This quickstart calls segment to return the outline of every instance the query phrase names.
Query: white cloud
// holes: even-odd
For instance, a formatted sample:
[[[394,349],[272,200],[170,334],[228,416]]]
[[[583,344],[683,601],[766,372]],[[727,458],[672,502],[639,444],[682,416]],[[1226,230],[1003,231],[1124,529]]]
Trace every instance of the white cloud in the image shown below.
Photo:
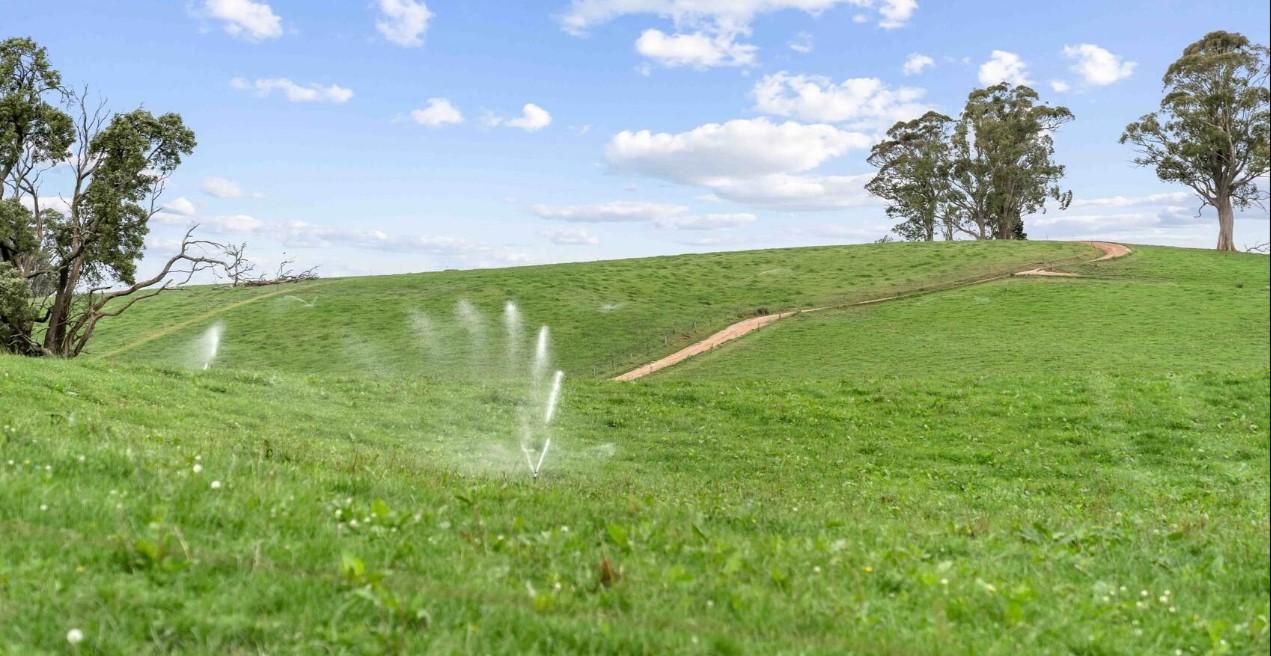
[[[698,184],[724,177],[755,177],[770,174],[807,171],[854,148],[863,149],[872,145],[872,140],[864,134],[846,131],[824,124],[809,125],[792,122],[777,124],[763,118],[733,120],[722,124],[712,123],[679,134],[623,131],[613,137],[606,149],[607,160],[617,168],[674,181]]]
[[[906,59],[902,67],[903,74],[907,76],[920,74],[927,68],[934,66],[935,60],[930,56],[918,53],[911,53]]]
[[[1216,214],[1211,207],[1202,207],[1194,194],[1185,190],[1134,196],[1113,196],[1076,199],[1067,211],[1033,215],[1024,220],[1030,236],[1047,239],[1112,239],[1137,243],[1169,244],[1190,246],[1211,247],[1216,231]],[[1269,224],[1267,213],[1259,208],[1251,208],[1247,211],[1237,213],[1237,238],[1265,242]]]
[[[752,90],[758,112],[816,122],[847,123],[859,129],[885,129],[899,120],[908,120],[921,115],[929,108],[917,102],[924,94],[924,90],[908,87],[890,89],[878,78],[852,78],[836,84],[827,78],[816,76],[792,75],[785,72],[765,76]]]
[[[560,19],[565,30],[576,35],[581,35],[591,28],[626,15],[651,14],[670,19],[677,25],[710,23],[733,29],[746,29],[756,15],[790,9],[816,14],[838,5],[868,6],[873,4],[872,0],[572,0],[570,8]],[[906,0],[884,0],[888,5],[897,2],[904,4]]]
[[[559,245],[598,245],[600,242],[599,238],[584,228],[578,227],[566,227],[551,229],[543,232],[543,235],[553,243]]]
[[[789,48],[799,54],[809,54],[815,49],[815,42],[813,36],[806,32],[800,32],[788,45]]]
[[[245,213],[225,216],[215,217],[198,221],[201,227],[205,227],[215,232],[224,233],[254,233],[262,229],[265,224],[260,220]]]
[[[269,4],[250,0],[205,0],[202,11],[207,17],[220,21],[225,32],[233,36],[255,41],[280,37],[283,32],[281,19],[273,11]]]
[[[907,23],[917,8],[917,0],[572,0],[570,7],[560,18],[563,29],[579,37],[595,26],[629,15],[647,14],[670,20],[677,29],[673,35],[654,29],[644,31],[636,45],[639,52],[666,65],[698,67],[750,65],[755,59],[756,47],[738,40],[750,35],[752,22],[758,15],[787,10],[796,10],[815,15],[837,6],[844,5],[877,12],[878,24],[885,29],[900,27]]]
[[[445,98],[430,98],[424,107],[410,112],[410,119],[418,124],[430,127],[440,127],[446,125],[460,124],[464,122],[464,117],[458,108]]]
[[[258,79],[251,81],[241,78],[233,78],[230,83],[233,88],[243,91],[252,91],[259,97],[265,97],[270,95],[275,91],[281,91],[290,102],[312,102],[345,103],[353,97],[353,91],[335,84],[324,86],[317,84],[301,85],[285,78]]]
[[[577,223],[648,223],[664,229],[685,230],[719,230],[747,225],[756,221],[758,217],[749,213],[725,213],[693,214],[687,206],[682,205],[634,201],[612,201],[604,203],[576,205],[553,205],[537,204],[530,207],[531,211],[541,218]]]
[[[521,117],[509,119],[492,115],[485,117],[486,124],[492,126],[504,126],[522,129],[529,132],[534,132],[542,129],[550,125],[552,118],[548,111],[533,103],[528,103],[523,106]]]
[[[662,228],[682,230],[714,230],[734,228],[752,224],[757,220],[756,215],[749,213],[712,213],[714,214],[673,216],[655,221],[655,225]]]
[[[687,212],[689,208],[679,205],[634,201],[615,201],[605,203],[576,205],[551,205],[537,204],[530,207],[531,211],[541,218],[581,223],[653,222],[670,218]]]
[[[737,202],[767,208],[806,211],[826,210],[875,205],[879,202],[865,190],[865,184],[875,175],[808,175],[773,174],[751,178],[721,178],[708,185],[718,196]]]
[[[703,187],[726,199],[762,206],[796,209],[825,209],[869,203],[862,184],[871,176],[826,176],[800,175],[852,150],[868,148],[874,140],[862,133],[847,131],[826,124],[776,123],[761,118],[735,120],[720,124],[707,124],[679,134],[623,131],[613,137],[606,148],[606,158],[615,169],[649,176],[680,184]]]
[[[1060,93],[1065,93],[1071,90],[1071,84],[1063,80],[1051,80],[1050,85],[1053,92]]]
[[[203,192],[214,197],[221,198],[238,198],[243,196],[243,190],[239,184],[226,178],[213,176],[204,178],[201,184],[201,188]]]
[[[192,201],[183,196],[174,199],[163,206],[162,211],[168,213],[183,216],[191,216],[196,214],[196,208]]]
[[[895,29],[906,25],[918,7],[917,0],[882,0],[879,4],[879,12],[881,16],[879,26],[885,29]]]
[[[70,204],[63,196],[41,196],[39,199],[40,212],[52,210],[65,215],[70,214]],[[35,205],[30,196],[23,194],[18,202],[28,210],[34,211]]]
[[[1027,66],[1018,55],[1007,51],[993,50],[989,60],[982,64],[979,69],[979,80],[981,84],[988,86],[1004,82],[1016,85],[1028,84]]]
[[[274,234],[283,244],[295,247],[318,248],[334,246],[347,246],[389,251],[422,252],[437,254],[449,254],[472,251],[478,248],[476,244],[460,238],[420,235],[413,236],[393,235],[377,229],[358,229],[341,226],[318,225],[302,221],[287,221],[272,227]]]
[[[1193,193],[1179,191],[1154,194],[1142,196],[1122,196],[1098,197],[1085,199],[1081,198],[1075,199],[1069,207],[1075,208],[1088,207],[1127,207],[1164,204],[1173,205],[1183,204],[1196,199]]]
[[[736,42],[736,35],[723,33],[710,35],[701,31],[689,33],[668,35],[656,29],[647,29],[637,40],[635,46],[638,53],[667,67],[690,67],[700,69],[723,66],[747,66],[754,63],[756,46]]]
[[[1093,44],[1085,43],[1065,46],[1063,53],[1066,58],[1075,61],[1069,69],[1081,76],[1087,85],[1105,86],[1131,76],[1137,65],[1135,62],[1129,62],[1103,48]]]
[[[511,249],[471,241],[467,239],[434,235],[405,235],[393,234],[377,229],[360,229],[341,226],[320,225],[301,221],[287,221],[270,226],[270,233],[283,244],[292,248],[318,248],[345,247],[396,253],[415,253],[437,256],[448,266],[481,267],[514,265],[532,262],[535,258],[529,254]]]
[[[390,42],[403,47],[419,47],[423,44],[422,36],[427,29],[430,19],[434,16],[423,2],[416,0],[378,0],[379,16],[375,23],[378,31]]]

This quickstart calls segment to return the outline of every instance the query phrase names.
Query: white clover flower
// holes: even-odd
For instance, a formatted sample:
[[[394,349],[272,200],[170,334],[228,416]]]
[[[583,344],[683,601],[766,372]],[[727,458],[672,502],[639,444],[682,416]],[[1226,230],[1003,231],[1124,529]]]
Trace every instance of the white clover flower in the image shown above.
[[[77,628],[72,628],[67,632],[66,637],[67,641],[72,645],[76,645],[83,641],[84,636],[82,631]]]
[[[198,474],[202,472],[203,468],[201,464],[196,462],[193,466],[192,470],[194,474]]]
[[[210,485],[211,489],[216,490],[220,489],[222,486],[221,480],[213,480]]]

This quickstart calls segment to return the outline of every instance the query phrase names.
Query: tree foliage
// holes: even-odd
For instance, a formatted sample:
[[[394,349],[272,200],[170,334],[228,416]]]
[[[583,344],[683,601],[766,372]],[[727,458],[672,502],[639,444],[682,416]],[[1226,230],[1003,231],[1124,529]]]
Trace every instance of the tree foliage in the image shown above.
[[[64,88],[44,49],[30,39],[16,38],[0,42],[0,193],[0,335],[0,345],[10,351],[33,355],[79,355],[100,319],[121,313],[137,301],[156,294],[172,282],[171,275],[191,275],[219,263],[207,254],[218,245],[184,238],[178,251],[153,278],[137,281],[135,268],[166,180],[195,146],[195,137],[177,114],[155,115],[143,109],[112,115],[101,105],[90,105],[84,95]],[[61,195],[65,208],[49,208],[42,199],[42,175],[56,165],[70,169],[70,187]]]
[[[1025,239],[1023,217],[1044,210],[1047,199],[1053,199],[1065,210],[1073,196],[1059,187],[1065,168],[1054,161],[1053,132],[1074,118],[1068,108],[1046,106],[1032,88],[1004,83],[973,91],[957,120],[932,112],[910,122],[898,122],[889,130],[887,138],[874,147],[868,161],[879,168],[879,173],[866,187],[870,192],[889,202],[888,215],[902,221],[893,231],[909,240],[933,240],[938,228],[944,239],[953,239],[958,232],[979,239]]]
[[[896,123],[887,133],[887,138],[874,146],[867,160],[880,171],[865,187],[869,192],[888,201],[887,215],[901,222],[893,229],[897,234],[910,241],[933,241],[940,223],[946,239],[952,239],[951,228],[946,219],[951,215],[948,200],[949,141],[952,118],[932,111],[914,120]]]
[[[1196,192],[1204,205],[1214,206],[1219,218],[1218,250],[1234,251],[1234,209],[1265,202],[1267,192],[1257,187],[1256,180],[1267,173],[1271,135],[1268,81],[1268,47],[1254,44],[1243,35],[1215,30],[1185,48],[1183,55],[1168,68],[1162,80],[1164,92],[1158,111],[1146,115],[1127,126],[1119,142],[1133,144],[1139,151],[1136,164],[1154,167],[1160,180],[1184,184]]]

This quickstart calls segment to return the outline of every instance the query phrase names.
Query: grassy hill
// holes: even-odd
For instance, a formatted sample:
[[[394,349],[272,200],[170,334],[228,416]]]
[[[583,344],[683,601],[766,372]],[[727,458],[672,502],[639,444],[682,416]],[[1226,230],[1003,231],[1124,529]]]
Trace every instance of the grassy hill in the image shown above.
[[[1082,278],[1020,277],[892,302],[800,315],[675,367],[660,375],[679,380],[761,378],[787,375],[797,378],[865,378],[891,376],[922,379],[951,375],[1010,375],[1052,372],[1159,373],[1201,371],[1256,370],[1267,366],[1270,317],[1268,313],[1268,257],[1242,254],[1216,255],[1210,252],[1139,246],[1128,259],[1068,268],[1083,274]]]
[[[813,249],[334,281],[299,293],[313,308],[275,296],[229,308],[273,289],[176,293],[103,330],[92,357],[66,362],[0,358],[0,653],[63,652],[70,627],[85,631],[84,653],[1084,653],[1266,653],[1269,616],[1268,259],[1146,247],[1125,259],[1075,268],[1091,278],[1004,281],[875,306],[796,317],[632,385],[594,380],[765,306],[792,307],[940,283],[1036,260],[1089,252],[1082,245],[960,244]],[[458,297],[468,298],[493,324],[504,300],[520,301],[528,323],[551,322],[559,359],[569,372],[545,476],[534,483],[517,460],[514,425],[529,401],[499,376],[475,377],[482,361],[449,320]],[[224,356],[208,371],[190,370],[185,352],[214,317],[226,321]],[[410,311],[433,317],[438,356],[415,351]],[[385,356],[378,369],[351,355],[341,341],[355,328]],[[644,309],[617,319],[593,309],[604,303]],[[650,342],[639,331],[650,326],[685,331]]]
[[[228,368],[345,375],[466,377],[483,378],[502,373],[505,363],[500,349],[501,314],[506,301],[516,301],[527,325],[527,342],[539,324],[551,324],[560,364],[572,377],[604,378],[624,371],[759,311],[774,311],[871,298],[943,282],[1026,268],[1029,264],[1087,258],[1098,252],[1083,244],[1038,242],[1025,244],[964,243],[948,249],[932,244],[899,244],[773,250],[517,268],[326,280],[308,284],[244,289],[204,287],[164,295],[136,307],[118,319],[104,321],[87,355],[171,367],[189,366],[197,360],[199,336],[218,320],[224,324],[223,346],[216,364]],[[474,309],[467,325],[456,316],[456,306],[463,299]],[[473,330],[486,335],[473,344]]]

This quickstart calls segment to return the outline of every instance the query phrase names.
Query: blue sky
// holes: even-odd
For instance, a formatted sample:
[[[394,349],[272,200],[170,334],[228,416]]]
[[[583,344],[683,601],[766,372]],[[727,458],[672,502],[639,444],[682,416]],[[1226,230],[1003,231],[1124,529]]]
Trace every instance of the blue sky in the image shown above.
[[[1132,150],[1116,142],[1124,124],[1157,107],[1161,74],[1186,45],[1214,28],[1238,31],[1265,45],[1270,19],[1266,1],[1049,2],[894,0],[551,0],[512,2],[469,0],[357,0],[1,1],[0,37],[29,35],[45,46],[67,82],[108,98],[112,108],[179,112],[198,135],[199,147],[176,173],[165,195],[169,208],[151,232],[152,253],[162,253],[191,221],[210,238],[245,242],[266,267],[288,256],[327,275],[382,273],[766,247],[873,241],[890,230],[881,206],[862,192],[868,147],[891,122],[931,108],[955,115],[970,90],[995,80],[1027,81],[1049,101],[1070,107],[1078,119],[1057,134],[1057,155],[1077,200],[1069,210],[1032,218],[1027,227],[1033,238],[1093,238],[1211,247],[1217,235],[1212,215],[1195,216],[1197,201],[1131,164]],[[1237,245],[1268,240],[1267,212],[1254,209],[1236,222]],[[57,196],[56,176],[44,193]]]

